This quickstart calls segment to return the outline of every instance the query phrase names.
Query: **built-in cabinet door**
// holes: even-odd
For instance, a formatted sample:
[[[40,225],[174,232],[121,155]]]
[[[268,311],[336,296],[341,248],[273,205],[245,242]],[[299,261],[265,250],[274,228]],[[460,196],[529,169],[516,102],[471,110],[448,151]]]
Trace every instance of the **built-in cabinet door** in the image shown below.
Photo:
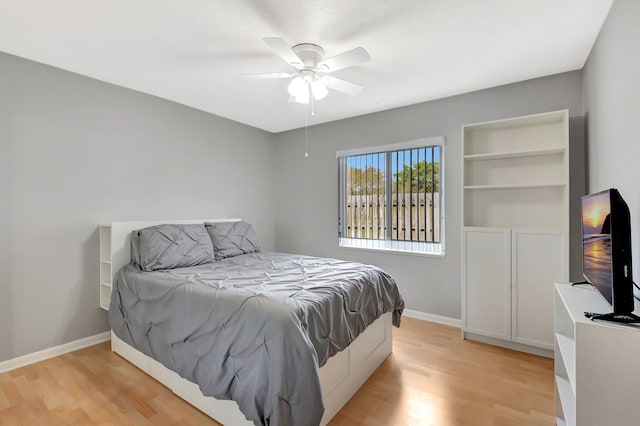
[[[563,267],[566,263],[563,254],[563,238],[560,232],[553,231],[513,229],[512,234],[512,324],[512,340],[519,343],[550,349],[554,349],[554,326],[553,322],[554,314],[554,282],[566,279]]]
[[[464,293],[463,298],[464,331],[507,340],[511,339],[511,280],[510,265],[511,251],[510,247],[511,239],[510,229],[499,228],[467,227],[463,231],[464,268],[463,289]]]

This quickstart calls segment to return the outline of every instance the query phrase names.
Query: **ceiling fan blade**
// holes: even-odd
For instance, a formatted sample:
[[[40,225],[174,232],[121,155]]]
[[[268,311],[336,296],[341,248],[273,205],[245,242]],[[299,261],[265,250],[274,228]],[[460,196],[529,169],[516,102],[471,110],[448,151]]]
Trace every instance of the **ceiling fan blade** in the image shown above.
[[[319,63],[317,67],[318,71],[323,72],[331,72],[346,68],[370,60],[371,58],[367,51],[363,47],[358,47],[327,59]]]
[[[302,69],[304,65],[302,61],[286,42],[284,39],[271,37],[269,38],[264,38],[263,41],[270,47],[283,59],[290,65],[298,69]]]
[[[337,78],[330,76],[325,76],[321,79],[327,87],[340,92],[353,96],[359,93],[363,88],[363,87],[353,83]]]
[[[260,73],[256,74],[240,74],[241,78],[242,77],[253,79],[280,79],[287,78],[291,77],[295,75],[295,73]]]

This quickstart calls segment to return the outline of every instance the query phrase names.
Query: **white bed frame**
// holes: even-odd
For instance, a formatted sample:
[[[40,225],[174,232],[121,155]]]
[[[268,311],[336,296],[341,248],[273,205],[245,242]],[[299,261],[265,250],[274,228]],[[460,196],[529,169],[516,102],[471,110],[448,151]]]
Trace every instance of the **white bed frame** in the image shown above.
[[[319,373],[325,410],[321,425],[326,425],[373,373],[392,351],[392,313],[386,313],[367,328],[349,347],[330,358],[324,366],[319,369]],[[224,425],[252,425],[241,412],[236,402],[229,400],[220,400],[203,395],[197,385],[181,377],[161,364],[121,340],[112,331],[111,336],[111,349],[166,386],[183,399]],[[173,224],[181,224],[211,222],[231,222],[241,220],[233,217],[233,219],[208,219],[125,222],[113,222],[110,226],[111,271],[114,276],[120,268],[131,262],[130,239],[131,231],[150,226],[168,223]]]

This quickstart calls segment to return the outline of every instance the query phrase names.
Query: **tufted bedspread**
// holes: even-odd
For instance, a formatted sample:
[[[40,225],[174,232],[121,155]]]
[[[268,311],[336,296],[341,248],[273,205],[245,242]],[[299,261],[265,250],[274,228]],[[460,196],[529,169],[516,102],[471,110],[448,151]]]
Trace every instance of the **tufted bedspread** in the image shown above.
[[[377,267],[354,262],[279,253],[253,253],[230,258],[205,265],[145,273],[133,265],[127,265],[116,275],[109,314],[110,326],[118,337],[199,386],[204,395],[235,400],[247,418],[258,425],[318,425],[324,412],[317,368],[325,364],[328,358],[346,347],[370,324],[385,312],[393,312],[393,325],[399,326],[404,303],[393,278]]]

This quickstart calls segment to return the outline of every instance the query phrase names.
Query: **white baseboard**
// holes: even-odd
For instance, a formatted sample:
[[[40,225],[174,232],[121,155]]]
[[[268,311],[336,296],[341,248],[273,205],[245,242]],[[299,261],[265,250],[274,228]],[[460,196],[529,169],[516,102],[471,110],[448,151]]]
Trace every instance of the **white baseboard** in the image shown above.
[[[36,352],[0,362],[0,373],[2,373],[51,358],[57,356],[80,349],[110,340],[111,336],[110,331],[109,331],[77,340]]]
[[[403,314],[408,317],[441,324],[454,327],[461,328],[461,320],[453,318],[442,316],[434,314],[426,313],[419,311],[407,309],[404,309]]]

